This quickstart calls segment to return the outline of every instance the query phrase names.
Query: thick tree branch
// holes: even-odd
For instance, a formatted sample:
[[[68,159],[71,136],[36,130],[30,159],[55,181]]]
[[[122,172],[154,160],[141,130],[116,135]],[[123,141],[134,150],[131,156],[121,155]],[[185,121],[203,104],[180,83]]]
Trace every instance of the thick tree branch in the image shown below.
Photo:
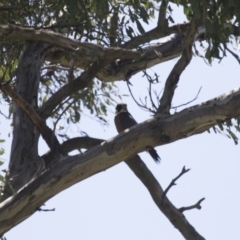
[[[79,77],[65,85],[61,88],[46,101],[39,111],[40,116],[41,116],[45,119],[50,116],[55,108],[66,98],[73,93],[86,88],[87,87],[91,86],[93,80],[97,72],[106,64],[104,61],[100,62],[99,61],[95,61],[89,68],[82,73]]]
[[[158,115],[125,131],[114,138],[104,142],[97,146],[92,148],[84,153],[68,157],[64,160],[56,163],[53,167],[43,172],[43,173],[21,189],[17,193],[0,204],[0,236],[25,219],[34,213],[42,204],[55,195],[76,183],[111,167],[125,159],[127,160],[134,156],[138,153],[146,150],[146,147],[152,146],[154,147],[172,142],[200,133],[225,120],[236,117],[240,115],[240,88],[227,94],[222,95],[214,99],[187,109],[163,119]],[[165,139],[169,140],[167,143]]]
[[[47,126],[45,122],[36,112],[28,102],[27,102],[16,92],[8,85],[1,85],[0,88],[3,91],[9,96],[10,96],[15,103],[19,105],[32,121],[33,122],[51,150],[54,151],[58,149],[60,145],[53,131]]]
[[[61,148],[62,146],[63,151],[68,153],[74,150],[83,148],[84,149],[90,149],[90,148],[95,146],[105,141],[106,140],[101,139],[86,137],[77,137],[68,140],[62,143]]]
[[[0,36],[8,39],[22,41],[28,40],[35,41],[40,41],[48,43],[55,46],[75,52],[79,55],[83,57],[88,60],[94,61],[97,58],[111,61],[118,58],[123,59],[136,58],[140,56],[138,52],[120,48],[106,48],[96,44],[88,43],[82,43],[78,41],[64,36],[58,33],[51,32],[46,30],[37,30],[33,28],[20,27],[15,25],[8,24],[6,25],[0,25]]]
[[[160,105],[157,112],[160,113],[169,113],[169,112],[174,94],[176,88],[179,81],[180,76],[184,70],[191,60],[192,56],[192,46],[195,39],[196,34],[197,30],[196,25],[194,18],[192,18],[183,44],[183,50],[181,58],[178,61],[175,65],[168,77],[166,81],[164,91],[161,99],[160,100]]]
[[[165,34],[164,32],[160,30],[158,26],[155,28],[149,31],[144,34],[138,36],[128,41],[121,45],[121,47],[129,49],[135,48],[139,46],[140,45],[145,44],[153,40],[156,40],[167,36],[171,34],[174,34],[185,33],[188,27],[189,23],[185,23],[181,24],[178,24],[168,28],[168,29],[167,33],[165,28]]]
[[[67,140],[61,144],[61,151],[65,153],[69,153],[74,150],[81,149],[89,149],[92,147],[94,147],[105,141],[106,140],[101,139],[86,137],[77,137]],[[41,156],[44,160],[46,166],[49,163],[47,162],[51,162],[52,154],[52,152],[50,151]]]
[[[121,59],[112,62],[105,67],[97,73],[96,77],[104,82],[110,82],[124,80],[128,79],[135,74],[141,71],[156,65],[163,62],[173,59],[181,55],[182,49],[182,45],[184,37],[183,35],[177,35],[169,37],[169,39],[156,44],[152,44],[147,47],[142,49],[140,58],[130,58],[125,60]],[[59,49],[52,49],[47,55],[46,59],[52,63],[59,63],[65,66],[69,66],[70,59],[69,54]],[[93,62],[89,61],[84,58],[77,58],[75,62],[75,66],[80,68],[85,69]]]
[[[174,227],[178,229],[185,239],[190,240],[202,240],[204,239],[194,228],[187,220],[183,214],[172,204],[164,194],[164,192],[161,186],[150,171],[145,164],[137,154],[136,156],[126,161],[126,163],[129,167],[135,174],[145,186],[147,188],[155,203],[158,207],[169,220],[173,225]]]
[[[124,162],[129,166],[129,167],[135,174],[144,185],[147,189],[152,197],[155,203],[158,207],[174,226],[174,227],[178,229],[185,238],[186,239],[192,239],[194,240],[199,239],[203,239],[195,229],[191,225],[187,220],[183,214],[179,214],[186,210],[190,210],[192,208],[198,208],[201,202],[200,201],[196,204],[192,206],[178,209],[172,204],[166,196],[166,190],[164,191],[154,176],[141,159],[138,155],[137,155]],[[76,149],[81,148],[89,149],[105,141],[104,140],[87,137],[79,137],[68,140],[61,145],[63,152],[69,152]],[[188,171],[184,167],[180,175],[173,180],[172,183],[174,182],[184,174]],[[47,157],[46,153],[43,157]]]
[[[162,0],[159,12],[158,21],[157,25],[159,30],[163,32],[165,34],[166,34],[166,30],[168,30],[168,22],[166,18],[166,14],[169,1],[167,0]]]

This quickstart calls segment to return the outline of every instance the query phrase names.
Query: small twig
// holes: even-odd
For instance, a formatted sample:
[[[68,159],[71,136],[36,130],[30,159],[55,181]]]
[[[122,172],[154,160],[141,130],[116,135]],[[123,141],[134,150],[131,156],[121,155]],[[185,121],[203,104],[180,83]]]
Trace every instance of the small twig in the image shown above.
[[[55,208],[51,209],[45,209],[39,208],[36,210],[41,212],[42,210],[44,212],[55,211]]]
[[[157,78],[153,79],[152,78],[149,74],[147,74],[146,70],[142,71],[144,72],[144,76],[146,76],[148,81],[149,81],[149,88],[148,90],[150,101],[152,105],[152,107],[154,110],[153,112],[155,113],[157,110],[158,109],[153,100],[152,95],[152,85],[154,82],[158,83],[158,76],[156,73],[155,76]]]
[[[240,65],[240,57],[228,48],[226,44],[224,44],[224,48],[237,60]]]
[[[199,95],[201,91],[202,87],[201,86],[195,98],[188,102],[177,106],[171,107],[171,109],[178,109],[176,108],[181,107],[187,105],[196,100]]]
[[[191,206],[185,207],[178,208],[180,209],[178,210],[182,213],[187,210],[190,210],[195,208],[200,210],[202,208],[200,204],[202,204],[200,203],[206,199],[204,198],[201,199],[195,204]]]
[[[170,189],[171,187],[176,185],[176,181],[183,175],[189,171],[190,171],[190,169],[186,169],[184,165],[184,167],[182,169],[181,173],[175,178],[174,178],[168,186],[163,193],[162,198],[164,198]]]
[[[136,104],[142,109],[144,110],[148,110],[149,112],[149,109],[145,106],[143,104],[141,105],[135,98],[133,94],[129,85],[130,85],[127,80],[126,84],[127,82],[127,86],[131,96]]]
[[[154,110],[151,109],[147,107],[147,103],[146,98],[145,96],[145,103],[139,98],[140,103],[136,100],[133,94],[129,85],[130,85],[128,81],[126,81],[127,85],[129,91],[131,96],[137,105],[142,109],[148,112],[150,112],[154,114],[156,113],[157,108],[154,102],[152,97],[152,93],[151,84],[156,83],[158,83],[158,76],[156,73],[154,79],[149,75],[147,73],[144,69],[143,71],[143,77],[146,77],[149,82],[149,88],[148,90],[151,103]]]
[[[53,65],[47,65],[41,68],[42,71],[47,69],[54,70],[58,70],[69,71],[69,69],[70,68],[61,66]]]
[[[6,118],[7,119],[9,118],[0,110],[0,114]]]
[[[70,108],[72,104],[76,102],[76,99],[73,100],[73,101],[69,103],[67,107],[65,107],[61,114],[58,116],[57,120],[53,123],[54,127],[53,128],[53,132],[55,132],[56,128],[57,125],[61,118],[69,108]]]

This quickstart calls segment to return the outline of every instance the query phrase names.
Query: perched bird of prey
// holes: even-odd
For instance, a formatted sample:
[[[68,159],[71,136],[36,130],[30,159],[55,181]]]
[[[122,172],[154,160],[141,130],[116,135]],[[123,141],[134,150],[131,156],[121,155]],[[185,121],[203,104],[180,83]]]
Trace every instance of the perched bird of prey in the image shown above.
[[[121,103],[122,104],[117,104],[116,109],[116,114],[114,119],[116,128],[118,132],[119,133],[120,133],[126,129],[131,127],[137,124],[137,123],[130,113],[128,112],[127,108],[127,104]],[[160,163],[161,158],[159,156],[154,148],[151,148],[148,152],[154,160],[156,163]]]

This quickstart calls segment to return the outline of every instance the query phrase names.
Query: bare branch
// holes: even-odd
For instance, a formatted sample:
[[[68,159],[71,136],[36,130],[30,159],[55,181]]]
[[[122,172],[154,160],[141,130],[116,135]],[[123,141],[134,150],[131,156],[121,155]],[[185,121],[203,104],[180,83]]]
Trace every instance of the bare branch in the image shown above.
[[[7,120],[8,118],[0,109],[0,115],[4,116]]]
[[[195,204],[191,206],[185,207],[178,208],[180,209],[178,210],[182,213],[187,210],[191,210],[196,208],[196,209],[200,210],[202,207],[201,206],[201,202],[205,200],[205,198],[200,199],[196,204]]]
[[[175,178],[174,178],[165,190],[163,194],[163,198],[166,196],[171,187],[175,186],[176,185],[176,181],[183,175],[189,171],[190,171],[190,169],[186,169],[185,166],[184,166],[180,174]]]
[[[201,86],[195,98],[190,101],[189,101],[186,103],[176,106],[172,106],[171,109],[176,109],[180,107],[185,106],[191,103],[196,100],[199,95],[201,91],[202,87]]]
[[[168,199],[164,194],[163,190],[161,186],[147,167],[138,155],[126,161],[126,163],[148,190],[153,199],[155,203],[162,212],[169,220],[175,228],[177,228],[184,237],[189,240],[191,239],[194,240],[199,239],[203,240],[204,239],[187,220],[184,215],[181,214],[178,210]],[[161,199],[164,198],[164,201]]]
[[[197,30],[194,18],[192,18],[185,38],[184,40],[182,56],[181,57],[175,65],[168,77],[165,84],[165,88],[161,99],[160,100],[160,105],[158,109],[158,113],[169,113],[173,96],[179,80],[180,76],[186,67],[189,63],[192,57],[192,46],[195,39],[195,37]]]
[[[45,209],[39,208],[36,210],[40,212],[43,211],[44,212],[55,211],[55,208],[51,209]]]
[[[45,122],[36,112],[29,103],[25,101],[22,97],[9,86],[7,85],[1,85],[0,88],[3,91],[12,98],[14,102],[20,106],[32,121],[34,123],[38,130],[41,134],[43,138],[46,142],[51,150],[54,151],[58,149],[60,145],[55,135],[51,129],[47,126]]]
[[[142,102],[140,99],[140,101],[142,104],[139,103],[134,96],[131,89],[129,82],[127,80],[126,84],[127,82],[127,86],[130,94],[135,103],[142,109],[146,111],[148,111],[154,113],[154,111],[153,111],[147,107],[147,104]]]
[[[237,60],[240,65],[240,57],[228,48],[226,44],[224,44],[225,49]]]

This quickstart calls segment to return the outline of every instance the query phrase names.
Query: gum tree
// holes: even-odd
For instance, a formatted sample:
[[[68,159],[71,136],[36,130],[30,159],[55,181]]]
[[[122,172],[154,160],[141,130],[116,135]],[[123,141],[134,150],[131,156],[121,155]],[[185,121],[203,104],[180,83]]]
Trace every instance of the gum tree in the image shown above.
[[[74,184],[81,181],[118,163],[124,161],[147,188],[157,206],[186,239],[204,239],[185,218],[183,212],[187,209],[178,209],[167,199],[167,192],[177,179],[164,191],[155,178],[137,154],[152,146],[159,146],[201,133],[212,128],[216,131],[226,131],[237,143],[237,138],[230,128],[234,125],[238,128],[240,109],[240,91],[236,90],[193,107],[171,114],[170,110],[176,87],[184,70],[191,61],[194,52],[211,63],[213,58],[222,59],[228,51],[239,61],[237,54],[231,49],[231,42],[237,43],[239,32],[239,17],[240,3],[233,1],[146,1],[142,0],[134,1],[81,0],[73,1],[3,1],[0,6],[1,65],[0,70],[1,80],[0,85],[2,100],[9,104],[9,117],[13,119],[13,137],[8,171],[2,179],[0,214],[0,236],[30,216],[49,199]],[[151,85],[155,80],[145,72],[153,66],[178,57],[177,61],[165,82],[164,89],[156,104],[142,105],[154,114],[153,118],[132,128],[127,132],[108,141],[86,137],[69,139],[68,134],[60,135],[57,128],[58,123],[67,124],[81,122],[81,113],[89,111],[103,121],[107,111],[106,105],[113,108],[115,99],[120,97],[114,82],[119,81],[129,81],[136,73],[144,71]],[[175,23],[172,4],[182,7],[188,19],[187,23]],[[38,142],[41,135],[49,147],[49,151],[41,157],[38,153]],[[148,24],[153,17],[157,18],[157,26],[149,31],[145,31],[143,23]],[[71,156],[67,153],[75,149],[89,149],[83,153]],[[160,44],[151,41],[158,41],[168,36],[168,40]],[[200,208],[201,199],[194,207]],[[47,119],[53,124],[50,128],[47,123]],[[184,167],[179,177],[187,171]],[[233,124],[230,119],[235,119]]]

